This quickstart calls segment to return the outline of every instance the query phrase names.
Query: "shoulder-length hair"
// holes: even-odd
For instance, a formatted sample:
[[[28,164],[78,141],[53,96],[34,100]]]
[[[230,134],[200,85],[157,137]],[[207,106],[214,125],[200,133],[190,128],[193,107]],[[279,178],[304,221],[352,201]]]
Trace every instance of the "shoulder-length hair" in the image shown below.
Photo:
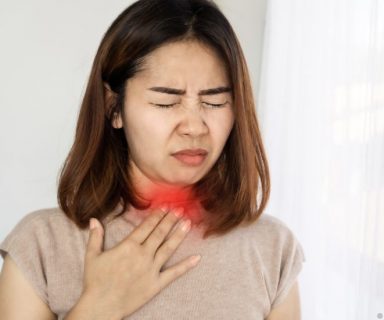
[[[91,217],[102,219],[116,208],[119,203],[123,203],[121,215],[129,204],[140,209],[148,208],[140,199],[136,193],[127,169],[130,152],[123,130],[113,128],[112,123],[115,114],[123,112],[126,81],[138,72],[145,57],[154,50],[167,43],[189,39],[195,39],[214,49],[223,60],[226,65],[232,89],[235,121],[231,132],[220,156],[216,163],[204,177],[193,185],[193,189],[201,204],[209,213],[204,222],[206,228],[203,239],[214,234],[224,234],[244,222],[248,224],[257,220],[266,206],[270,191],[270,179],[268,165],[255,110],[255,105],[247,65],[239,42],[229,22],[214,2],[207,0],[139,0],[123,11],[111,25],[103,37],[95,57],[79,114],[74,142],[60,172],[58,188],[58,203],[63,212],[82,229],[86,228]],[[115,103],[106,103],[105,86],[109,87],[116,95]]]

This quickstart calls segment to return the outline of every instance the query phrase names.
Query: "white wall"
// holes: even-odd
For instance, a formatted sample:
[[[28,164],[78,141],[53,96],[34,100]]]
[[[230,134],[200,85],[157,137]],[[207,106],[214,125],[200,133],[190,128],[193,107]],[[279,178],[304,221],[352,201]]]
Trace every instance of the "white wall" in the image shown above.
[[[267,1],[265,0],[243,0],[239,1],[227,0],[217,0],[216,2],[222,10],[234,28],[242,46],[250,71],[256,101],[258,98],[258,93],[260,77],[260,72],[262,56],[263,39],[265,22],[266,7]]]

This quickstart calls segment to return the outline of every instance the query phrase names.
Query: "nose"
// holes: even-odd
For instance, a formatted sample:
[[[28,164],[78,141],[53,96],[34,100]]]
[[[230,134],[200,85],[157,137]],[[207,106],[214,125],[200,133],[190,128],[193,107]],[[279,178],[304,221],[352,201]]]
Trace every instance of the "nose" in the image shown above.
[[[181,135],[188,135],[194,137],[204,135],[208,133],[208,127],[204,119],[204,115],[203,115],[200,107],[197,108],[181,108],[185,110],[184,111],[181,116],[181,120],[178,127],[178,133]]]

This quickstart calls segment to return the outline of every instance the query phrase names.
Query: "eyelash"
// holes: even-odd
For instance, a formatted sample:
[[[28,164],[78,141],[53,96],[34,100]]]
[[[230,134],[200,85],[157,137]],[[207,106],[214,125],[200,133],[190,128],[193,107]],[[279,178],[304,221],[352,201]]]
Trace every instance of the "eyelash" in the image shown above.
[[[178,103],[173,103],[175,104],[153,104],[156,106],[160,108],[169,108],[177,104]],[[215,108],[220,108],[224,106],[227,102],[226,102],[222,104],[213,104],[205,102],[202,103],[204,103],[211,106]]]

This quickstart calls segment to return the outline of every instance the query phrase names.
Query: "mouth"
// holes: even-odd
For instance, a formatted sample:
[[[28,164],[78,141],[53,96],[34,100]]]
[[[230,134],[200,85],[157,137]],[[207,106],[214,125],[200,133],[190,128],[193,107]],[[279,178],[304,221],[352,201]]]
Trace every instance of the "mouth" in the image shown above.
[[[191,166],[198,166],[202,164],[206,158],[207,156],[207,154],[201,154],[191,155],[183,153],[178,153],[171,155],[175,158],[180,162],[186,165]]]

